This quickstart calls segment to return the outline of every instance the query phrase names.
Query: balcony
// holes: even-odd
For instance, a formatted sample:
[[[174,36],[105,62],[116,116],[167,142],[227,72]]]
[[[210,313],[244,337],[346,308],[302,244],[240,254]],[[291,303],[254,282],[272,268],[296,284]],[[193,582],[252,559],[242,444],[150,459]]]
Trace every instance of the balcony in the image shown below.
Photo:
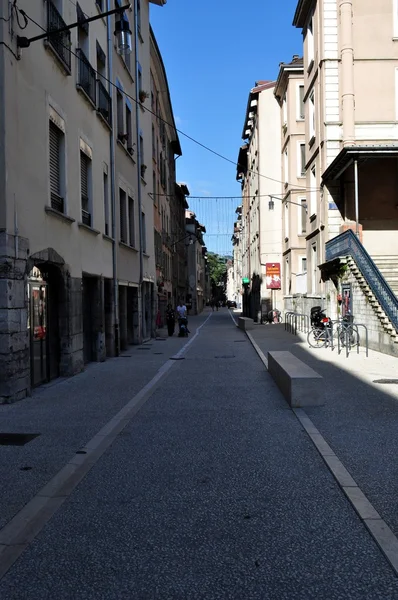
[[[98,111],[102,116],[111,128],[112,124],[111,99],[111,97],[103,84],[100,80],[97,80],[98,87],[97,108]]]
[[[71,45],[71,35],[70,31],[65,31],[49,36],[46,41],[49,46],[70,75],[71,70],[71,55],[70,51]],[[57,30],[67,26],[57,9],[51,0],[48,0],[47,5],[47,28],[48,32]]]
[[[96,105],[96,73],[94,69],[91,65],[88,59],[82,50],[79,47],[76,52],[79,60],[78,63],[78,79],[77,84],[85,93],[94,105]]]

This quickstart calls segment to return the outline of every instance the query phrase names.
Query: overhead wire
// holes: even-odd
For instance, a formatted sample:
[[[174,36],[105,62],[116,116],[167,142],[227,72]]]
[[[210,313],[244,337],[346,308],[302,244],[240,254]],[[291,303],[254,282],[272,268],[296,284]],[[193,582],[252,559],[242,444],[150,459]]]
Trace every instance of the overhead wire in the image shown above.
[[[118,86],[98,71],[92,67],[93,71],[105,81],[115,88],[126,97],[142,107],[146,111],[151,114],[183,136],[204,149],[223,160],[237,167],[245,168],[247,173],[252,173],[270,181],[283,184],[287,183],[293,187],[293,184],[264,175],[257,170],[250,169],[225,156],[199,141],[167,121],[148,108],[143,106],[141,102],[129,94],[125,91],[120,90]],[[16,7],[16,8],[20,13],[43,31],[51,33],[38,23],[23,10]],[[62,46],[80,61],[83,61],[82,57],[75,53],[67,46],[58,41],[58,45]],[[311,188],[296,186],[297,189],[302,189],[302,191],[320,191],[320,188]],[[72,0],[68,0],[73,4]]]

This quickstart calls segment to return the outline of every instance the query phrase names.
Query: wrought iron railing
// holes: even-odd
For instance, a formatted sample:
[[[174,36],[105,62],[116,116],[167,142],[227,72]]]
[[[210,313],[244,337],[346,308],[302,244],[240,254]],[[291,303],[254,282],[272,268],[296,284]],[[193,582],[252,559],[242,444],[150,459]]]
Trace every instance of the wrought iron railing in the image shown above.
[[[91,213],[83,209],[82,210],[82,223],[87,226],[91,227]]]
[[[71,35],[70,31],[66,31],[50,35],[48,36],[47,42],[50,46],[58,58],[69,71],[71,70],[71,54],[70,50],[71,46]],[[66,27],[66,24],[55,6],[51,0],[47,0],[47,30],[50,32]]]
[[[58,195],[54,192],[51,192],[51,208],[58,211],[59,212],[64,213],[64,199]]]
[[[398,299],[363,246],[352,230],[348,230],[336,237],[326,243],[326,260],[329,261],[341,257],[351,256],[355,261],[373,294],[397,331],[398,331]]]
[[[107,122],[110,126],[112,125],[111,102],[111,98],[108,92],[102,82],[98,79],[98,103],[97,110]]]
[[[78,59],[78,84],[84,91],[94,104],[96,104],[96,73],[82,49],[78,48],[77,51]]]

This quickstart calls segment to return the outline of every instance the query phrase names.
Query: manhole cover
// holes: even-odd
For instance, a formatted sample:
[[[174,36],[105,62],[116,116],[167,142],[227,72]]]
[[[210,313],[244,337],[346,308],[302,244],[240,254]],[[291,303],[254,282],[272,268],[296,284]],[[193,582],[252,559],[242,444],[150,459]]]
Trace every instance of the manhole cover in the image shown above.
[[[386,384],[398,384],[398,379],[381,379],[377,380],[374,380],[373,383]]]
[[[24,446],[35,438],[41,434],[34,434],[12,433],[0,433],[0,445],[19,446]]]
[[[216,356],[213,358],[218,359],[230,359],[235,358],[235,355],[223,355],[221,356]]]

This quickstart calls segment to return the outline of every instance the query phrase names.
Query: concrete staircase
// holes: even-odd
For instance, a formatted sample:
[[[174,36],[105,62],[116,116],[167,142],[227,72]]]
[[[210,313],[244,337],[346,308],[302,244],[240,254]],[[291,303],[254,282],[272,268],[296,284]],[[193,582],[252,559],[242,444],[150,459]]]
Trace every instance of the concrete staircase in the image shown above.
[[[376,297],[373,293],[361,271],[354,260],[351,256],[347,256],[346,261],[351,272],[354,276],[361,290],[372,308],[373,312],[378,320],[384,333],[388,335],[391,341],[398,350],[398,332],[380,305]],[[396,290],[393,289],[388,279],[385,277],[387,282],[393,290],[395,294],[397,294],[398,286],[398,276],[396,283]],[[379,269],[383,276],[384,277],[383,272]],[[375,264],[377,265],[376,261],[374,260]]]
[[[372,258],[377,267],[390,287],[398,298],[398,256],[373,255]]]

